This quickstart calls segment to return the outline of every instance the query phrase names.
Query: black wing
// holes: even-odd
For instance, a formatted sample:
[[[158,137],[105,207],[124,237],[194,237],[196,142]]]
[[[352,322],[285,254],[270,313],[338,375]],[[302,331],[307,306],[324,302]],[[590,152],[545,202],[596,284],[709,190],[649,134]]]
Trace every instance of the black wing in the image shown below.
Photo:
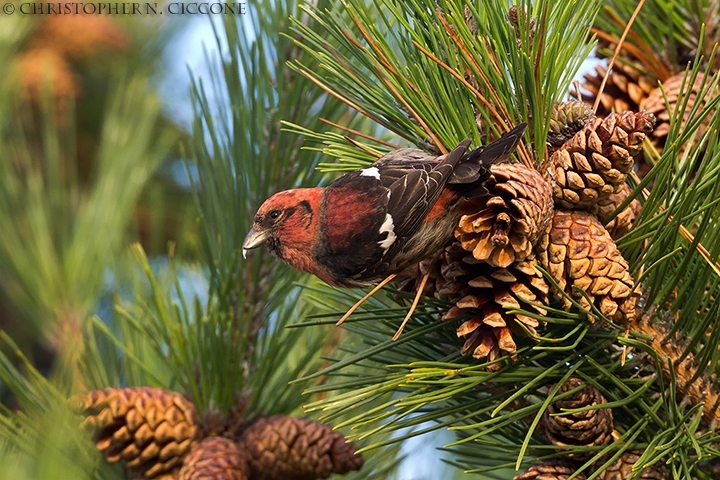
[[[421,168],[414,169],[401,178],[392,183],[388,189],[388,205],[387,210],[394,220],[396,237],[400,240],[406,239],[415,232],[438,198],[459,163],[463,158],[471,141],[467,138],[448,154],[435,163],[431,169]],[[403,242],[398,242],[392,246],[391,252],[400,248]]]
[[[403,246],[409,236],[413,234],[437,199],[453,170],[469,146],[468,139],[446,156],[437,158],[429,156],[404,162],[397,157],[384,158],[369,167],[345,175],[328,186],[325,192],[320,218],[321,231],[326,232],[315,253],[321,262],[339,277],[353,280],[360,284],[367,279],[372,279],[388,270],[395,252]]]
[[[405,170],[405,175],[388,186],[389,194],[388,211],[395,220],[395,234],[401,239],[413,234],[432,207],[447,184],[453,185],[454,190],[466,197],[475,197],[487,194],[484,183],[490,175],[487,167],[492,164],[506,161],[519,144],[527,125],[521,123],[496,141],[467,153],[471,139],[466,139],[447,155],[423,162],[412,162],[412,166]],[[381,159],[372,166],[377,167],[382,178],[385,170],[391,167],[397,169],[396,163]],[[393,245],[394,251],[401,245]]]
[[[422,150],[411,148],[401,148],[392,151],[382,157],[370,166],[360,170],[352,172],[342,177],[336,181],[337,185],[347,182],[354,182],[361,178],[365,179],[369,178],[373,178],[379,182],[379,184],[386,188],[390,188],[392,184],[414,171],[420,170],[428,172],[438,165],[438,157]]]
[[[448,183],[453,184],[470,184],[480,181],[480,188],[483,182],[487,179],[488,173],[487,167],[493,164],[505,162],[517,147],[527,126],[527,123],[521,123],[496,141],[486,146],[475,149],[468,153],[463,160],[454,171],[452,176]],[[469,189],[459,189],[464,196],[471,197],[481,196],[479,195],[471,195]]]
[[[470,142],[467,138],[447,155],[436,157],[416,149],[399,149],[384,156],[369,167],[344,175],[328,186],[325,195],[327,204],[322,206],[321,221],[328,226],[332,225],[336,233],[325,238],[317,254],[329,268],[347,278],[357,279],[359,284],[364,279],[373,277],[387,269],[393,257],[418,229],[448,183],[453,184],[453,189],[466,196],[476,196],[487,192],[482,185],[489,175],[488,165],[506,160],[518,145],[526,124],[521,124],[495,142],[467,153]]]

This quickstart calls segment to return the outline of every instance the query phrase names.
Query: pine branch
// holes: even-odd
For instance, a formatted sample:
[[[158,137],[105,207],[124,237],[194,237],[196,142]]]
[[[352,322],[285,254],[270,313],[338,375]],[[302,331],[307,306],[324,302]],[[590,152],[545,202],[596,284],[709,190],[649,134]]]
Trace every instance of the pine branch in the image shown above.
[[[260,416],[297,413],[302,402],[301,385],[288,385],[289,381],[322,364],[317,355],[336,340],[319,332],[284,329],[288,319],[308,308],[299,303],[294,273],[283,275],[262,254],[245,263],[238,256],[245,229],[251,222],[251,205],[257,205],[271,191],[305,181],[319,182],[321,175],[314,170],[319,155],[300,150],[300,142],[281,132],[279,117],[306,118],[310,109],[337,123],[343,118],[353,124],[348,112],[319,94],[307,95],[307,86],[285,67],[285,59],[298,55],[289,40],[276,41],[277,34],[289,14],[298,10],[294,2],[259,5],[254,13],[256,37],[246,35],[243,24],[235,19],[217,30],[218,45],[228,45],[232,53],[212,67],[211,89],[198,83],[193,92],[197,116],[193,149],[199,181],[193,185],[201,217],[206,266],[200,268],[202,281],[209,272],[209,292],[195,293],[188,290],[189,268],[172,257],[164,271],[156,261],[149,260],[139,246],[134,247],[137,269],[127,276],[136,288],[124,290],[115,300],[115,314],[90,317],[101,291],[104,255],[115,255],[123,237],[104,239],[118,229],[111,212],[122,218],[157,160],[149,157],[168,147],[165,137],[155,139],[157,152],[146,145],[154,130],[141,114],[156,107],[143,90],[143,103],[131,95],[140,91],[132,81],[125,87],[130,93],[120,96],[107,123],[111,129],[100,149],[98,187],[83,197],[70,176],[56,175],[60,158],[72,154],[72,142],[63,143],[50,129],[45,142],[50,160],[28,176],[32,194],[42,191],[46,179],[59,181],[46,205],[38,199],[35,213],[49,225],[39,232],[54,241],[63,255],[57,262],[38,262],[46,270],[57,269],[40,278],[37,268],[22,268],[18,254],[23,234],[36,232],[19,225],[4,240],[8,260],[30,281],[63,291],[79,284],[89,287],[78,300],[78,325],[71,338],[78,343],[65,346],[74,359],[73,388],[79,391],[127,386],[155,387],[152,400],[160,402],[174,391],[188,395],[201,417],[199,429],[209,433],[233,420],[236,424],[223,426],[236,432]],[[46,418],[66,416],[65,390],[58,394],[31,365],[27,367],[31,378],[21,378],[14,357],[1,357],[0,380],[18,399],[21,415],[3,409],[0,421],[10,426],[24,415],[23,428],[9,429],[2,455],[17,459],[16,446],[33,445]],[[112,470],[76,427],[81,421],[73,415],[61,424],[76,436],[88,458],[67,470],[76,478],[90,478],[101,464],[103,477],[124,476],[117,468]],[[368,462],[360,478],[386,478],[395,467],[396,447]],[[15,186],[13,176],[6,178],[8,210],[22,205],[23,189]],[[48,455],[48,468],[73,461],[78,452],[70,448]],[[17,472],[30,471],[35,455],[48,449],[27,448]],[[34,294],[52,295],[51,289],[36,288]],[[29,389],[43,402],[34,407],[35,397],[26,394]],[[73,211],[79,211],[77,233],[75,229]],[[134,143],[129,147],[122,144],[132,135]],[[101,232],[86,231],[92,222]],[[15,141],[5,128],[2,138]],[[84,249],[74,247],[73,241],[83,241]],[[48,429],[48,443],[56,440],[54,434]],[[16,165],[5,162],[7,173]],[[52,302],[39,302],[38,309]],[[79,269],[75,262],[86,261]]]
[[[508,125],[532,118],[543,118],[545,122],[535,122],[534,139],[545,138],[552,103],[563,97],[571,78],[591,46],[582,44],[587,34],[586,24],[599,6],[594,3],[561,7],[543,13],[535,7],[515,28],[507,18],[507,12],[500,3],[485,4],[480,10],[450,2],[431,6],[418,1],[400,6],[387,1],[381,7],[350,1],[346,3],[348,15],[316,8],[306,10],[323,28],[335,43],[329,43],[297,22],[295,29],[304,39],[299,45],[320,62],[320,70],[308,68],[298,61],[293,66],[321,88],[377,124],[422,147],[429,143],[441,153],[469,135],[479,144],[507,129]],[[324,153],[344,160],[353,159],[346,169],[355,167],[354,159],[369,159],[347,151],[349,144],[331,136],[317,136],[325,144]],[[573,34],[563,37],[572,44],[562,44],[547,35],[547,21],[552,16],[554,27]],[[527,164],[542,160],[527,157],[529,152],[523,151],[522,157]],[[425,25],[429,28],[417,29],[411,25]],[[480,129],[467,127],[477,123]]]
[[[450,307],[426,298],[397,343],[388,339],[405,312],[388,299],[373,298],[348,320],[345,327],[358,335],[357,344],[347,340],[338,347],[352,356],[335,356],[333,364],[304,379],[326,378],[328,383],[308,388],[308,393],[334,392],[306,407],[331,419],[353,412],[341,425],[354,426],[353,438],[371,439],[378,433],[395,432],[392,440],[371,442],[365,449],[377,449],[415,434],[398,434],[403,429],[434,421],[423,433],[446,427],[461,434],[448,448],[464,459],[455,463],[472,472],[492,472],[574,452],[584,459],[575,466],[592,478],[627,451],[640,450],[638,468],[670,462],[677,477],[705,474],[703,459],[715,457],[714,392],[701,407],[694,381],[713,391],[718,355],[715,347],[718,243],[709,233],[717,221],[716,165],[716,77],[704,73],[698,56],[685,83],[698,86],[693,98],[681,95],[671,116],[665,151],[654,168],[616,211],[616,215],[638,197],[643,208],[632,229],[618,244],[630,262],[646,324],[662,318],[674,320],[658,331],[632,322],[623,326],[606,318],[588,294],[574,287],[533,317],[548,324],[536,335],[523,339],[516,334],[517,352],[485,364],[460,357],[458,342],[448,323],[437,319]],[[375,123],[420,146],[429,139],[440,152],[457,141],[461,125],[467,126],[468,97],[477,113],[484,111],[484,126],[513,116],[549,119],[553,103],[563,96],[568,84],[561,79],[589,53],[586,34],[563,22],[569,4],[551,9],[517,10],[531,18],[516,37],[500,6],[467,7],[462,3],[436,6],[414,4],[401,11],[391,2],[382,2],[377,20],[370,9],[351,1],[346,4],[351,17],[317,9],[309,11],[330,34],[334,43],[325,43],[297,28],[321,63],[321,70],[295,67],[326,92],[331,92]],[[544,411],[556,400],[552,388],[575,376],[601,390],[614,414],[614,440],[597,447],[551,445],[542,432]],[[386,149],[370,136],[356,140],[315,133],[322,152],[340,160],[337,166],[323,165],[334,171],[356,168]],[[311,301],[328,312],[303,324],[329,322],[343,313],[325,298],[352,305],[357,295],[345,296],[324,288],[309,293]],[[559,66],[551,80],[538,89],[538,72],[552,70],[553,61],[563,54],[574,53],[562,61],[571,66],[566,72]],[[547,130],[534,124],[534,159],[543,160]],[[503,445],[502,460],[495,461],[483,450],[494,443]],[[561,45],[551,31],[568,31],[573,48]],[[652,22],[659,18],[660,8],[646,17]],[[654,185],[651,190],[648,198],[641,198],[642,189]],[[370,368],[373,374],[364,376],[355,369]],[[638,29],[647,28],[646,18],[641,17]],[[306,132],[302,126],[292,125],[294,132]],[[394,299],[403,305],[403,292]],[[514,308],[513,314],[532,315]],[[562,290],[548,275],[547,282]],[[511,78],[513,90],[503,86]],[[478,22],[476,34],[470,16]],[[643,39],[632,31],[630,39]],[[675,336],[689,340],[674,343]],[[597,322],[592,328],[584,319]]]

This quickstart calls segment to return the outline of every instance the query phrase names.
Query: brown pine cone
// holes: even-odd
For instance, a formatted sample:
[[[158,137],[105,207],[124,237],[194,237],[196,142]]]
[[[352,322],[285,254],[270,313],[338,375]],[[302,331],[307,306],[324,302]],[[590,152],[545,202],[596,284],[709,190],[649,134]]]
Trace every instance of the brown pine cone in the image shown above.
[[[78,96],[80,89],[78,78],[69,62],[59,53],[52,48],[30,48],[19,54],[13,62],[13,66],[23,87],[33,99],[40,99],[44,88],[48,87],[53,95],[57,98],[74,98]]]
[[[124,52],[130,44],[130,37],[127,31],[109,15],[79,14],[66,15],[48,15],[38,27],[32,40],[34,45],[54,49],[68,59],[79,61],[90,59],[102,54]]]
[[[534,318],[520,314],[508,314],[505,308],[520,308],[546,315],[547,311],[541,307],[532,305],[527,302],[531,302],[546,305],[549,288],[543,276],[535,269],[536,261],[532,256],[521,262],[516,262],[506,268],[493,267],[472,257],[456,243],[445,249],[445,257],[440,268],[440,275],[436,281],[437,296],[450,298],[454,305],[443,317],[444,320],[455,318],[469,311],[475,315],[459,326],[457,335],[467,337],[461,351],[463,355],[470,353],[477,359],[486,358],[491,362],[506,353],[513,354],[517,348],[513,338],[513,334],[526,335],[526,329],[534,336],[540,322]]]
[[[589,123],[593,121],[596,117],[591,107],[586,104],[586,103],[574,100],[554,104],[550,122],[550,126],[547,139],[549,147],[549,153],[551,154],[569,140]]]
[[[720,6],[717,0],[708,0],[696,5],[698,9],[681,8],[677,11],[683,18],[683,23],[686,29],[686,34],[679,38],[680,43],[677,47],[678,52],[677,63],[683,70],[689,62],[693,62],[700,52],[704,61],[710,60],[712,51],[720,36]],[[716,57],[709,69],[714,72],[718,71],[719,61]]]
[[[521,164],[494,164],[490,168],[491,176],[485,185],[490,195],[466,201],[462,207],[463,214],[454,234],[464,249],[472,253],[476,260],[486,262],[492,266],[504,268],[517,261],[523,261],[531,254],[533,247],[541,235],[546,232],[549,226],[553,208],[551,187],[538,171],[528,168]]]
[[[328,478],[333,473],[341,474],[360,469],[363,464],[362,456],[355,454],[355,445],[346,442],[342,434],[333,431],[329,426],[303,418],[279,415],[258,419],[244,431],[238,443],[241,449],[248,454],[252,480],[311,480]]]
[[[604,117],[614,112],[637,111],[641,109],[640,105],[658,85],[658,79],[649,74],[643,74],[631,66],[631,62],[617,59],[614,65],[604,89],[597,110],[597,115]],[[581,87],[591,94],[582,96],[584,101],[592,106],[595,102],[600,86],[607,72],[606,65],[597,65],[594,72],[585,74]]]
[[[627,184],[623,184],[615,188],[615,191],[606,199],[598,203],[597,216],[615,241],[629,232],[635,219],[640,212],[642,206],[636,198],[611,220],[609,220],[610,215],[625,201],[632,192],[630,188]]]
[[[95,432],[97,447],[111,464],[123,460],[133,476],[153,479],[178,469],[182,460],[200,437],[199,420],[194,404],[178,393],[146,387],[133,388],[108,388],[74,396],[70,401],[72,408],[86,417],[80,426],[84,429]]]
[[[437,23],[435,27],[442,31],[448,28],[453,34],[457,34],[455,27],[448,22],[445,10],[442,7],[438,2],[435,12],[441,22]],[[471,9],[466,5],[463,10],[463,16],[469,32],[472,37],[476,37],[478,32],[478,24],[472,13]],[[478,81],[471,69],[466,66],[464,76],[465,80],[477,91],[481,92],[485,89]],[[453,44],[452,50],[455,62],[463,64],[457,45]],[[476,120],[481,131],[487,131],[480,123],[481,116],[477,116]],[[449,58],[445,56],[446,62]],[[411,120],[414,117],[410,116]]]
[[[616,187],[625,183],[626,176],[633,168],[634,156],[641,152],[643,142],[647,133],[651,132],[655,121],[654,116],[646,112],[635,113],[627,111],[620,114],[611,114],[603,119],[595,119],[561,147],[551,155],[549,173],[554,181],[553,195],[556,205],[568,209],[583,209],[594,213],[598,203],[606,199],[614,192]]]
[[[247,457],[234,442],[222,437],[208,437],[193,446],[192,450],[185,458],[179,473],[179,480],[250,480],[250,472]]]
[[[580,408],[607,403],[601,393],[593,385],[586,385],[584,389],[568,397],[551,403],[543,414],[542,422],[543,432],[552,444],[560,446],[605,446],[612,442],[613,424],[612,409],[604,408],[576,413],[563,415],[563,410]],[[555,395],[565,393],[585,383],[579,378],[570,378],[559,389]],[[575,458],[591,457],[594,453],[586,454],[572,453],[568,455]]]
[[[670,118],[677,106],[687,100],[687,105],[682,120],[683,125],[688,121],[690,113],[696,100],[702,84],[703,72],[699,73],[692,85],[689,77],[685,78],[685,72],[683,71],[663,81],[663,88],[656,88],[641,103],[641,108],[655,115],[658,124],[649,136],[652,142],[661,153],[670,129]],[[700,139],[713,117],[709,114],[700,127],[696,139]],[[665,96],[666,96],[670,109],[666,109]],[[705,98],[700,100],[704,104]]]
[[[576,468],[566,461],[560,460],[551,460],[532,466],[525,472],[514,477],[513,480],[567,480],[575,473]],[[577,480],[585,480],[587,476],[580,474],[574,477]]]
[[[642,452],[636,451],[623,453],[619,458],[599,474],[596,478],[599,480],[626,480],[631,478],[637,473],[633,471],[633,466],[639,459]],[[640,480],[667,480],[670,478],[664,468],[651,466],[642,470],[639,477],[634,477]],[[602,460],[598,462],[602,466]]]
[[[692,352],[688,353],[689,338],[678,332],[673,333],[674,317],[660,314],[658,309],[648,308],[633,324],[633,330],[645,336],[650,340],[648,344],[652,349],[653,353],[659,360],[663,377],[669,382],[676,382],[678,398],[682,404],[687,405],[703,404],[703,423],[714,429],[720,424],[720,391],[715,373],[706,370],[698,376],[698,370],[702,368],[703,362],[699,361]],[[654,361],[639,354],[634,360],[638,366],[648,367]]]
[[[523,34],[529,39],[529,43],[531,44],[537,28],[536,19],[530,16],[528,10],[520,10],[517,6],[513,5],[508,11],[507,17],[515,32],[517,46],[522,48],[522,38]]]
[[[578,292],[573,291],[573,286],[582,289],[603,315],[614,321],[629,321],[635,318],[636,297],[632,296],[634,281],[628,270],[628,263],[622,256],[610,235],[595,215],[582,211],[555,210],[552,226],[549,235],[544,236],[537,248],[540,264],[552,277],[563,291],[576,299],[584,309],[589,310],[590,306],[585,297]],[[564,305],[567,310],[571,305],[570,301],[563,296]]]

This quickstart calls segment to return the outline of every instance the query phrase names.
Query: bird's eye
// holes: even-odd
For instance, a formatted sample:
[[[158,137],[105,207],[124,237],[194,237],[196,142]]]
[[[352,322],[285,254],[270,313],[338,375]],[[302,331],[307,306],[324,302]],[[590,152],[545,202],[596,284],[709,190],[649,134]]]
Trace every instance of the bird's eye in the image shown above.
[[[269,212],[269,218],[273,220],[275,220],[279,217],[281,213],[280,210],[271,210],[273,211]]]

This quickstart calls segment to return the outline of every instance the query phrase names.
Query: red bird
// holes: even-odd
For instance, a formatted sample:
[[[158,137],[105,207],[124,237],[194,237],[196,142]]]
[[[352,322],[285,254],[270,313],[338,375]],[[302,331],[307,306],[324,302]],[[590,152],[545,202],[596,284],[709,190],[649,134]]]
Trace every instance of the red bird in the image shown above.
[[[461,198],[479,197],[487,194],[484,184],[489,176],[489,165],[507,160],[518,144],[526,127],[524,122],[488,146],[467,152],[471,140],[465,140],[448,154],[436,158],[421,150],[405,148],[390,152],[368,167],[344,175],[326,187],[300,188],[279,192],[265,201],[255,215],[253,225],[243,243],[243,253],[265,244],[273,254],[293,267],[315,275],[330,285],[342,287],[360,287],[376,284],[435,253],[450,241],[460,216],[456,208]]]

